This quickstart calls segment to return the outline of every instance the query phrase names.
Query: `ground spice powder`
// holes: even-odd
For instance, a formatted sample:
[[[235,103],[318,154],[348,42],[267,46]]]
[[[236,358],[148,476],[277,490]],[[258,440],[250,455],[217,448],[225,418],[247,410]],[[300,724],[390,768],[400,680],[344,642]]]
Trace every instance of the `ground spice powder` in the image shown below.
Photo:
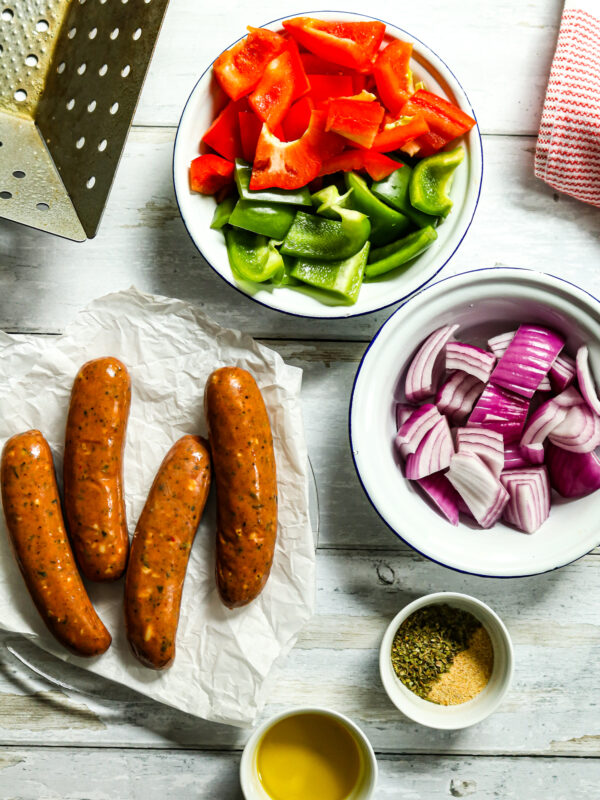
[[[462,704],[472,699],[484,689],[492,674],[494,656],[492,643],[486,628],[481,625],[473,634],[469,642],[468,648],[455,656],[449,670],[440,676],[433,685],[426,699],[432,702],[445,706]]]

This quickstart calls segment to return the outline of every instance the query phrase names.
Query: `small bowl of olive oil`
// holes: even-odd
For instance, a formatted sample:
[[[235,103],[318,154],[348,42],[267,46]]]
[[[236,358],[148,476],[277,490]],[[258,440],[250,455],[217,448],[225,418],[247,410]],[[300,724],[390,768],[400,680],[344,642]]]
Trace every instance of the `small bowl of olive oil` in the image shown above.
[[[364,733],[350,719],[339,713],[321,708],[297,708],[282,713],[270,719],[257,729],[249,739],[243,753],[240,768],[241,787],[246,800],[306,800],[313,797],[322,800],[368,800],[373,797],[377,776],[377,762],[372,748]]]

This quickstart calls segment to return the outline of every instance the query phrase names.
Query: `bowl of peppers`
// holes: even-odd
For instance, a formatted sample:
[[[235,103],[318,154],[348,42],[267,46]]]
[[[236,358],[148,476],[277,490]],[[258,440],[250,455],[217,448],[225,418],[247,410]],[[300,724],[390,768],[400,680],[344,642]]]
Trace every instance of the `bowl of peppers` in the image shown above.
[[[349,317],[369,313],[404,300],[428,283],[447,263],[462,242],[478,205],[483,166],[481,139],[472,108],[461,85],[443,61],[411,33],[364,15],[336,11],[279,19],[260,28],[248,27],[247,34],[218,56],[197,82],[186,104],[177,131],[173,164],[175,193],[184,224],[206,263],[231,285],[263,305],[293,315],[323,318]]]

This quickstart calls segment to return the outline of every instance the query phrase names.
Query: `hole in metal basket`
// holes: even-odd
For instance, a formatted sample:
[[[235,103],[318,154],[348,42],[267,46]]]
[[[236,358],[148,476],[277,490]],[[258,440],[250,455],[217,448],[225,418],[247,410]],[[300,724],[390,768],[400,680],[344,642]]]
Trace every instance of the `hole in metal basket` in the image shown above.
[[[26,175],[25,171],[20,170],[16,170],[11,174],[16,178],[21,179],[25,177]]]
[[[112,40],[116,40],[119,35],[119,28],[117,27],[113,29],[113,30],[110,34],[110,39]]]
[[[77,69],[77,73],[80,75],[82,75],[85,73],[87,66],[86,62],[83,62]]]
[[[85,137],[81,136],[77,141],[76,144],[77,149],[82,149],[85,144]]]
[[[2,12],[1,16],[3,21],[10,21],[14,18],[14,14],[13,10],[9,8],[5,8]]]
[[[75,100],[76,99],[72,98],[66,103],[66,107],[69,111],[73,109],[75,105]]]
[[[91,29],[88,34],[88,37],[93,40],[96,37],[97,33],[97,28],[95,27]]]
[[[69,31],[68,33],[68,37],[69,39],[73,39],[76,35],[77,31],[76,27],[72,27]]]
[[[24,89],[19,89],[15,91],[14,95],[14,99],[19,102],[23,102],[27,97],[27,93]]]
[[[108,66],[107,64],[103,64],[98,71],[100,76],[104,76],[107,74],[108,70]]]
[[[106,149],[107,145],[107,141],[108,140],[104,139],[99,143],[97,148],[99,152],[103,152]]]
[[[36,27],[36,31],[40,33],[43,33],[48,31],[49,29],[49,25],[48,21],[44,19],[41,19],[37,22]]]
[[[31,67],[35,67],[38,63],[38,57],[34,54],[30,54],[26,57],[25,61],[26,65]]]
[[[58,74],[62,74],[65,70],[66,66],[66,63],[63,61],[58,65],[57,70]]]
[[[48,204],[44,202],[40,202],[36,204],[36,209],[40,211],[48,211],[49,209],[49,204]]]
[[[87,109],[89,113],[93,113],[96,108],[97,104],[95,100],[93,100],[88,104]]]
[[[0,198],[3,199],[11,199],[12,197],[12,193],[7,191],[1,191],[0,194]]]
[[[119,106],[118,102],[116,102],[112,104],[109,110],[112,115],[116,114],[119,108]]]
[[[123,77],[127,77],[130,73],[131,69],[130,65],[125,65],[121,71],[121,76]]]
[[[132,36],[133,39],[138,41],[142,34],[142,30],[141,28],[137,28],[134,32]]]
[[[89,178],[86,183],[86,187],[89,189],[91,189],[94,187],[96,180],[94,176],[93,176]]]

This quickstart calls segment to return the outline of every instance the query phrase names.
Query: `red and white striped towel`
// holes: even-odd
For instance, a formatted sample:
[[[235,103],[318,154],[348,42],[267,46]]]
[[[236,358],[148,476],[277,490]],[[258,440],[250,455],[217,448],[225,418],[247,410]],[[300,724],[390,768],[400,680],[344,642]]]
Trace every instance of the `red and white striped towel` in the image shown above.
[[[551,186],[584,202],[600,207],[600,0],[566,0],[546,94],[535,156],[535,174]]]

